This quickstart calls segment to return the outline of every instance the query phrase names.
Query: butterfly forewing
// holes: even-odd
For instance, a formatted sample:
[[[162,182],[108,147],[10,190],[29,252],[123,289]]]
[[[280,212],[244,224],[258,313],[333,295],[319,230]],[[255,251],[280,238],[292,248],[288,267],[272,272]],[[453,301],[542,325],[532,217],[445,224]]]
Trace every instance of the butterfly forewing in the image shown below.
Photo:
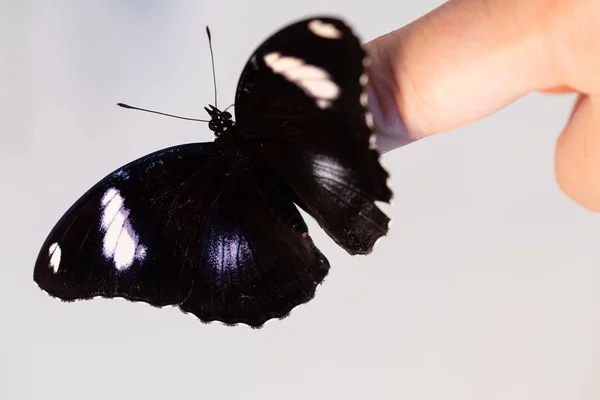
[[[389,201],[392,195],[386,183],[388,175],[379,162],[379,154],[370,145],[372,130],[365,89],[367,78],[365,71],[366,55],[358,39],[347,25],[340,20],[328,18],[312,18],[288,26],[271,37],[254,52],[243,71],[237,90],[235,108],[238,127],[250,144],[253,155],[279,177],[296,195],[295,201],[317,220],[333,239],[351,254],[370,252],[376,240],[387,232],[389,219],[375,205],[375,201]]]
[[[34,271],[34,280],[47,292],[64,300],[72,300],[96,296],[119,297],[143,301],[158,306],[181,303],[189,293],[199,254],[197,241],[208,208],[217,194],[218,187],[212,177],[222,172],[212,143],[179,146],[163,150],[139,159],[108,175],[78,200],[65,214],[50,233],[39,254]]]

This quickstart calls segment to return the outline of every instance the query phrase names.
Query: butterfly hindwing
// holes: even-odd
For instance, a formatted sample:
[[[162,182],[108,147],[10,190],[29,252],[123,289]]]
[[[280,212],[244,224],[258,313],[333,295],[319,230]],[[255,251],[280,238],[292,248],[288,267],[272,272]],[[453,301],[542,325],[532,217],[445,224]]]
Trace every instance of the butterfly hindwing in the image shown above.
[[[254,174],[255,179],[250,180],[243,169],[233,169],[224,181],[219,198],[211,209],[204,230],[201,261],[191,293],[184,303],[180,306],[182,310],[192,312],[204,321],[219,320],[226,323],[242,322],[255,327],[272,318],[280,318],[288,314],[294,306],[311,300],[318,286],[328,273],[329,263],[309,238],[307,227],[297,209],[281,186],[267,175]]]
[[[291,25],[283,29],[264,42],[253,54],[244,69],[238,85],[235,106],[237,126],[249,143],[254,156],[276,174],[295,193],[295,202],[312,215],[336,242],[351,254],[370,252],[376,240],[387,233],[389,218],[375,206],[375,201],[389,202],[392,194],[386,183],[388,174],[380,165],[378,152],[370,146],[372,130],[365,89],[367,78],[365,71],[366,55],[358,39],[347,25],[340,20],[328,18],[312,18]]]

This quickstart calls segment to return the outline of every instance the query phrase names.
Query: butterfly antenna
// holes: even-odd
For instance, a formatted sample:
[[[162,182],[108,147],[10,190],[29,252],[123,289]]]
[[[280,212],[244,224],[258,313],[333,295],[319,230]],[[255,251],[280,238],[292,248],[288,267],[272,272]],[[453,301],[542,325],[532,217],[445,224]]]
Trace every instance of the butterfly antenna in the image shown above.
[[[206,30],[208,38],[209,46],[211,55],[211,59],[213,76],[214,91],[215,99],[215,106],[217,109],[217,93],[216,76],[214,60],[214,55],[212,45],[212,40],[210,31],[208,26],[206,26]]]
[[[235,105],[236,104],[232,104],[228,106],[224,111],[226,111]]]
[[[204,122],[210,122],[207,120],[183,117],[171,114],[164,113],[156,111],[141,108],[135,107],[122,103],[117,103],[118,106],[128,109],[130,109],[148,112],[171,117],[186,120]]]

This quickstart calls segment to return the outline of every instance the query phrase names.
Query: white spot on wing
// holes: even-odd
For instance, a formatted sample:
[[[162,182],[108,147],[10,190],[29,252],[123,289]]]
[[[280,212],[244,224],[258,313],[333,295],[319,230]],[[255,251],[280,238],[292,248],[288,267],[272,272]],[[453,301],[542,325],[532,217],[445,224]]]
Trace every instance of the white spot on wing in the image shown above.
[[[265,63],[275,71],[278,72],[274,67],[276,62],[280,57],[280,54],[276,52],[272,52],[274,53],[270,53],[264,56],[264,59]]]
[[[115,226],[114,225],[115,218],[117,218],[123,205],[123,199],[118,195],[114,195],[111,199],[106,202],[103,202],[104,210],[102,216],[101,225],[105,230],[109,230],[111,226]]]
[[[366,92],[362,92],[360,96],[360,102],[361,106],[366,107],[368,106],[368,95]]]
[[[312,20],[308,25],[309,30],[316,35],[324,38],[333,39],[337,39],[342,37],[342,32],[336,28],[333,24],[324,22],[320,20]]]
[[[131,264],[135,257],[136,251],[136,240],[132,236],[128,229],[122,229],[117,242],[114,254],[114,262],[118,269],[125,267]]]
[[[372,133],[369,138],[369,149],[371,149],[372,150],[377,149],[376,140],[376,135]]]
[[[323,109],[327,108],[332,104],[329,101],[320,99],[316,101],[319,108]]]
[[[50,259],[49,264],[53,269],[54,273],[57,273],[60,265],[61,257],[61,249],[58,243],[54,243],[49,247],[49,251]]]
[[[279,73],[283,73],[287,70],[300,67],[302,66],[303,62],[299,59],[291,57],[276,57],[271,59],[271,64],[269,64],[275,72]],[[292,77],[289,72],[285,77]],[[274,53],[270,53],[271,56],[275,55]]]
[[[119,241],[122,229],[126,219],[126,215],[118,210],[116,214],[105,227],[105,234],[103,242],[103,251],[106,257],[114,257]],[[106,215],[104,213],[103,220]]]
[[[103,206],[110,202],[118,192],[115,188],[109,188],[105,193],[101,201],[101,203]]]
[[[282,56],[280,53],[274,52],[264,56],[265,63],[276,73],[280,74],[289,81],[292,82],[302,89],[308,96],[314,98],[318,107],[324,109],[330,107],[333,101],[339,97],[340,89],[338,85],[333,81],[328,73],[324,69],[311,65],[306,64],[303,60],[294,57]]]
[[[120,271],[128,269],[136,259],[140,260],[145,258],[146,254],[146,247],[139,243],[139,237],[131,225],[129,217],[131,211],[124,207],[124,200],[117,189],[113,188],[109,188],[104,195],[101,201],[102,214],[100,224],[101,229],[104,233],[103,244],[103,253],[105,257],[113,262],[116,269]]]
[[[363,86],[365,86],[368,82],[368,75],[365,73],[363,73],[359,78],[359,83]]]
[[[372,114],[370,112],[366,112],[365,117],[366,123],[369,128],[369,129],[373,129],[374,125],[373,118]]]

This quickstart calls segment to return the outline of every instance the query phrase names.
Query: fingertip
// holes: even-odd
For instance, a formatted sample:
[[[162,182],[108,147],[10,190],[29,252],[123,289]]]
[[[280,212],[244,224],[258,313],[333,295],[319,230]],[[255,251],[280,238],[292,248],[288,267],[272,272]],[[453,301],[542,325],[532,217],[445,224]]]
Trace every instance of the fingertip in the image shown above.
[[[373,118],[375,134],[375,146],[381,154],[388,152],[403,146],[415,140],[409,136],[405,125],[395,105],[385,104],[383,109],[378,99],[381,98],[376,94],[376,90],[372,83],[373,79],[369,79],[369,84],[367,89],[369,109]],[[373,69],[371,64],[369,74],[371,76],[378,73],[378,68]],[[385,87],[379,87],[379,90],[390,90]],[[387,96],[393,95],[388,92]]]
[[[486,0],[474,1],[452,0],[416,21],[402,28],[376,39],[367,45],[372,54],[373,61],[371,70],[374,92],[378,99],[384,126],[394,126],[389,122],[399,118],[405,125],[407,138],[414,140],[433,134],[450,130],[482,118],[500,109],[528,92],[541,87],[552,87],[554,82],[538,27],[534,19],[535,10],[524,10],[525,6],[503,0]],[[529,3],[539,5],[540,1]],[[399,136],[401,132],[392,132]]]
[[[600,98],[581,95],[575,104],[571,118],[556,143],[555,162],[555,175],[559,188],[571,199],[591,211],[600,211]]]

